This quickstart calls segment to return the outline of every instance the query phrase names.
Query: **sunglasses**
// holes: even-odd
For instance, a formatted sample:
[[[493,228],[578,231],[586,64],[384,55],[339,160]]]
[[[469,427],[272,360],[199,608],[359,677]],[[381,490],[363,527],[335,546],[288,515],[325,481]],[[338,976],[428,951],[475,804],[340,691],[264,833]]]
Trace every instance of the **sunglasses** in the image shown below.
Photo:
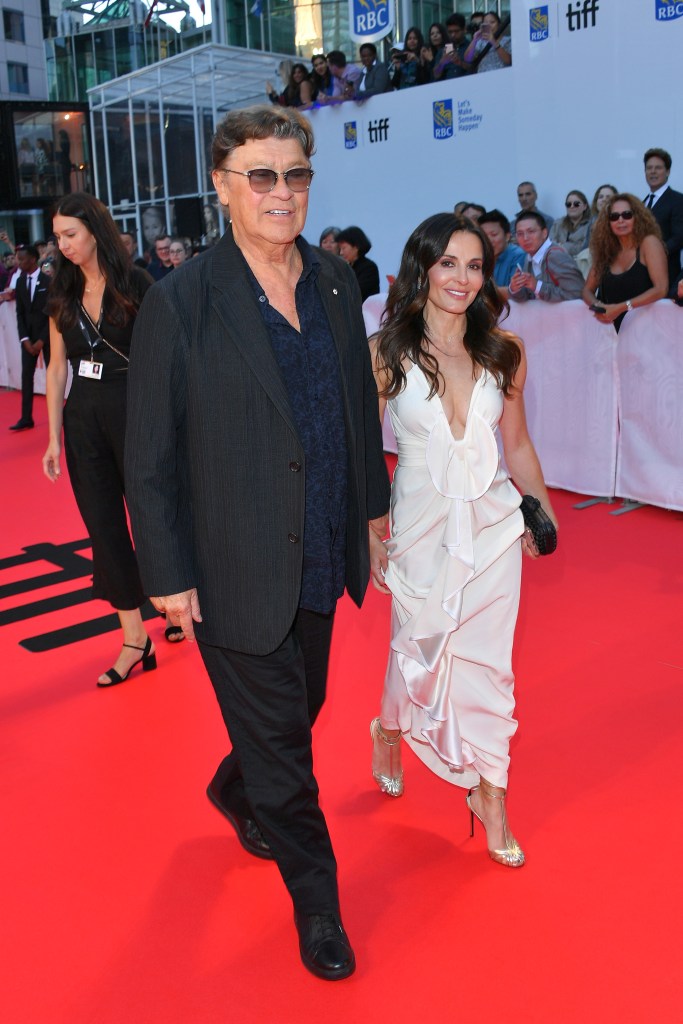
[[[632,210],[627,210],[619,212],[610,212],[609,217],[610,222],[616,222],[621,219],[628,221],[632,219],[634,215]]]
[[[292,192],[297,192],[301,193],[307,191],[310,187],[314,172],[311,168],[297,167],[281,173],[265,168],[258,168],[246,171],[235,170],[228,168],[219,169],[225,173],[235,173],[247,177],[252,191],[261,194],[270,193],[281,176]]]
[[[565,204],[566,208],[577,208],[583,205],[584,205],[581,201],[575,200],[577,201],[567,201]]]

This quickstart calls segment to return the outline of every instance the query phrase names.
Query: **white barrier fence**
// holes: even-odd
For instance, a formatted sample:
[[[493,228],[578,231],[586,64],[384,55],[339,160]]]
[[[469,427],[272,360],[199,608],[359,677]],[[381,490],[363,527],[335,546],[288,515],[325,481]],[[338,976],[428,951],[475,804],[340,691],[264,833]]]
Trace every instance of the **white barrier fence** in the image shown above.
[[[524,339],[529,369],[525,394],[529,427],[549,485],[592,496],[618,497],[683,511],[683,309],[666,300],[627,314],[618,337],[611,326],[598,323],[580,300],[553,304],[538,302],[514,304],[504,325]],[[21,357],[14,302],[0,304],[0,387],[21,388]],[[376,331],[386,296],[372,296],[364,305],[367,333]],[[34,380],[35,393],[45,394],[45,367],[38,365]],[[388,421],[384,428],[385,448],[395,452],[395,444]]]
[[[598,323],[580,299],[572,302],[511,304],[511,313],[503,325],[524,339],[528,362],[528,375],[525,396],[529,428],[549,485],[588,495],[623,498],[683,511],[683,310],[667,300],[627,314],[618,336],[611,325]],[[368,334],[376,329],[386,296],[373,296],[364,306]],[[386,450],[397,450],[387,421],[384,430]]]

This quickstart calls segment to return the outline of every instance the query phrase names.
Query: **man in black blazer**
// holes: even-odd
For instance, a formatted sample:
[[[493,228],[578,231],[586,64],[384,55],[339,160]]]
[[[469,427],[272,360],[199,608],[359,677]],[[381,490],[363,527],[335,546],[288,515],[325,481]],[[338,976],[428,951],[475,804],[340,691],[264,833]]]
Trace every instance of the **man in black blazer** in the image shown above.
[[[650,191],[643,201],[652,212],[660,228],[667,251],[669,272],[669,286],[676,280],[681,270],[681,252],[683,248],[683,194],[667,186],[673,159],[668,152],[659,148],[651,148],[644,154],[645,176]]]
[[[9,428],[12,432],[34,428],[33,413],[34,374],[39,357],[42,351],[46,366],[49,362],[50,351],[49,342],[49,320],[46,310],[47,293],[50,281],[49,277],[38,268],[38,249],[31,245],[16,247],[17,262],[22,272],[16,283],[15,296],[18,334],[22,348],[22,397],[21,416],[18,422]]]
[[[196,637],[230,735],[233,751],[223,759],[208,789],[208,797],[233,826],[246,851],[276,861],[293,901],[301,955],[307,969],[332,981],[352,974],[356,960],[341,922],[334,856],[313,773],[310,729],[324,701],[335,602],[345,587],[357,605],[362,601],[370,572],[380,586],[389,486],[382,450],[377,398],[356,281],[350,268],[335,256],[311,248],[301,236],[307,208],[313,138],[307,119],[291,108],[259,107],[230,112],[218,126],[213,148],[213,178],[221,203],[230,208],[231,226],[216,247],[185,264],[147,292],[136,321],[131,352],[126,447],[126,489],[142,580],[156,607],[180,623],[189,641]]]

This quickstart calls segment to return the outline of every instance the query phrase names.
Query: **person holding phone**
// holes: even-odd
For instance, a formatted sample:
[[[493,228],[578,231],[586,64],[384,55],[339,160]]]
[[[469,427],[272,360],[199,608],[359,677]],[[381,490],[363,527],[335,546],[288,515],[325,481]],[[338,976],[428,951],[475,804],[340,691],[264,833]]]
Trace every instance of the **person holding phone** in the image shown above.
[[[402,51],[396,48],[392,52],[393,71],[391,73],[391,84],[393,89],[402,89],[428,83],[431,79],[431,72],[424,55],[424,38],[419,28],[414,26],[407,30]]]
[[[582,295],[585,302],[600,322],[613,324],[617,333],[625,316],[631,309],[644,306],[666,297],[668,289],[668,272],[667,257],[659,228],[653,215],[637,197],[628,193],[619,193],[605,202],[593,229],[590,244],[592,264]]]
[[[511,66],[512,61],[511,50],[511,35],[503,35],[503,27],[500,17],[494,12],[490,12],[485,15],[480,28],[475,32],[472,41],[466,51],[464,59],[470,66],[472,71],[479,73]]]

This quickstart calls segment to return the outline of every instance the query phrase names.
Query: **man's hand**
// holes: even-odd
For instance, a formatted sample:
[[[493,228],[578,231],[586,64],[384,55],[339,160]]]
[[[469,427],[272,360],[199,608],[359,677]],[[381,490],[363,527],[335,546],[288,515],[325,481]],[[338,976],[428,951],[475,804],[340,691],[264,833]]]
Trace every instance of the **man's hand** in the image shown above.
[[[151,602],[159,612],[168,616],[169,622],[182,628],[185,638],[192,643],[195,639],[193,622],[201,622],[202,620],[196,587],[185,592],[161,597],[150,597]]]

